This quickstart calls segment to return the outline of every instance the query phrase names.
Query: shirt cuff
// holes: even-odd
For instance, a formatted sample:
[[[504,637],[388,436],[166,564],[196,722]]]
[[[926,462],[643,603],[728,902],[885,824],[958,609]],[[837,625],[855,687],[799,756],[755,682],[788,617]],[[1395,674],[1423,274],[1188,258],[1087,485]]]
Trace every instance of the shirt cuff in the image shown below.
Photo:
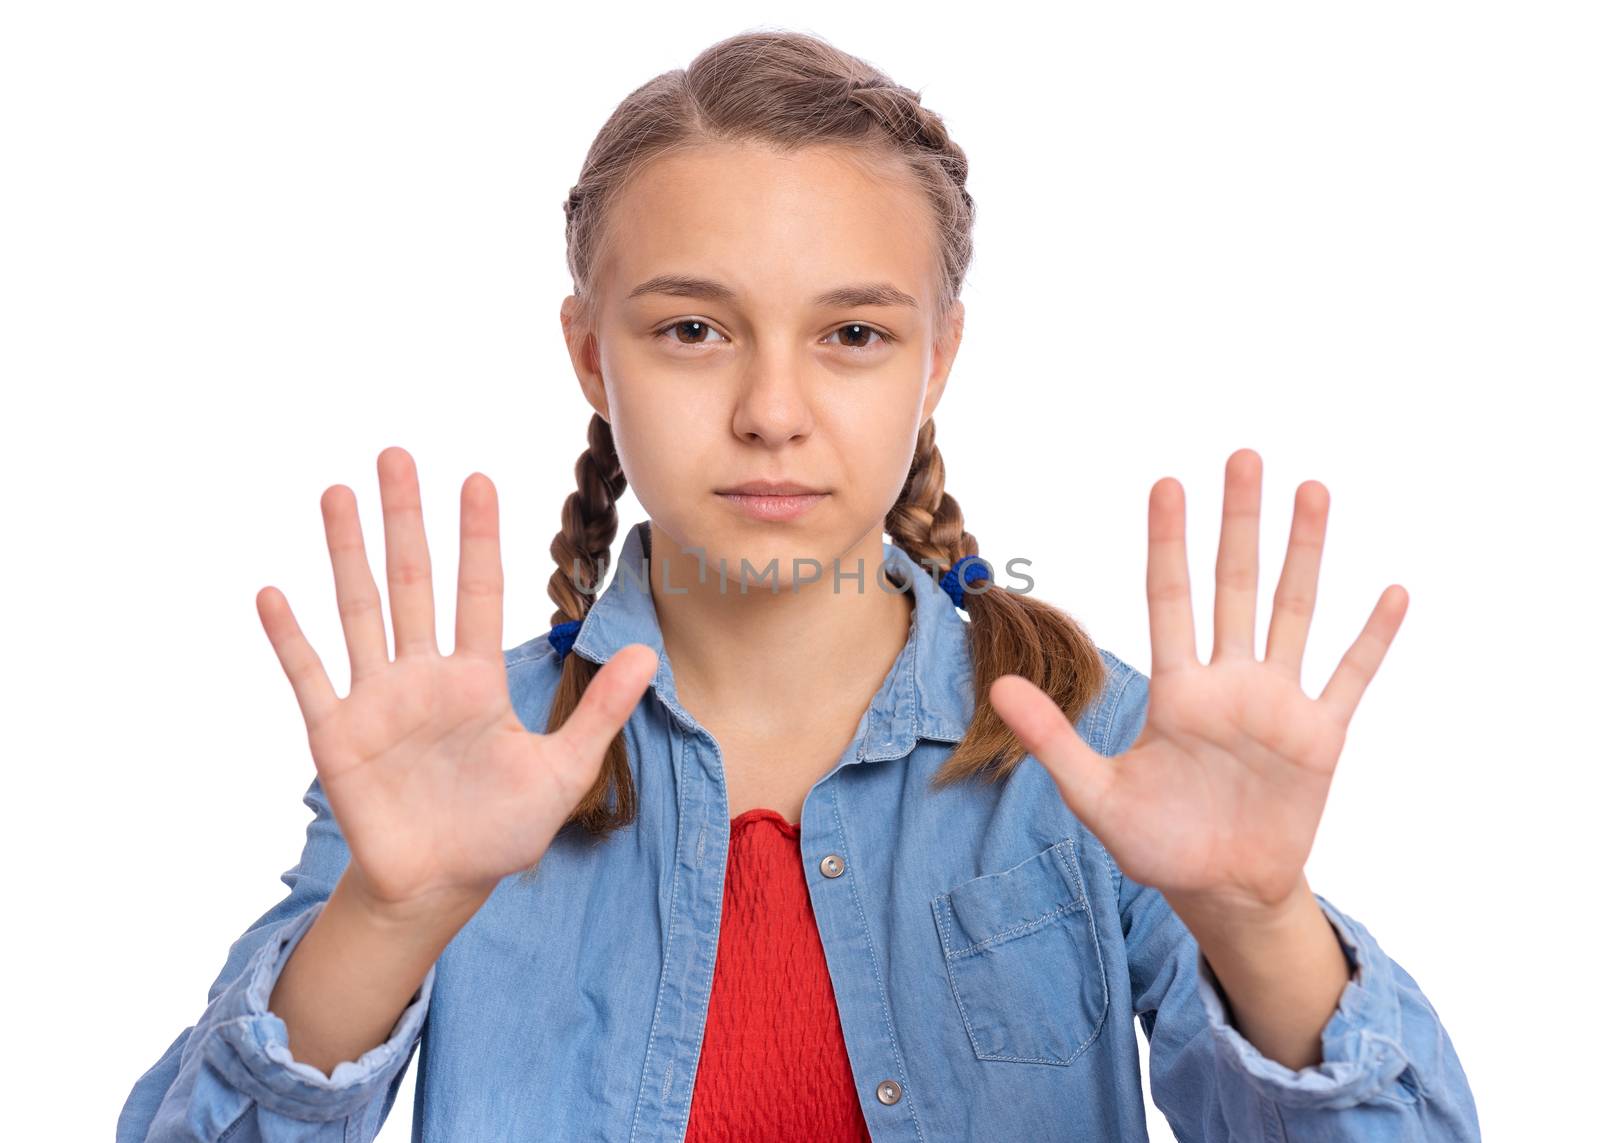
[[[1220,984],[1203,954],[1198,953],[1197,986],[1219,1055],[1263,1098],[1282,1107],[1348,1107],[1360,1104],[1391,1087],[1411,1063],[1401,1044],[1400,1003],[1389,960],[1366,929],[1318,894],[1314,895],[1337,935],[1353,974],[1341,993],[1339,1004],[1320,1034],[1323,1058],[1319,1064],[1293,1070],[1265,1056],[1233,1026]]]
[[[283,924],[257,949],[223,995],[216,1034],[207,1040],[207,1060],[238,1090],[254,1098],[263,1107],[298,1120],[327,1121],[352,1114],[383,1094],[406,1065],[425,1019],[438,967],[433,965],[385,1041],[353,1060],[336,1063],[331,1076],[291,1055],[285,1022],[266,1007],[288,957],[327,902],[323,899]]]

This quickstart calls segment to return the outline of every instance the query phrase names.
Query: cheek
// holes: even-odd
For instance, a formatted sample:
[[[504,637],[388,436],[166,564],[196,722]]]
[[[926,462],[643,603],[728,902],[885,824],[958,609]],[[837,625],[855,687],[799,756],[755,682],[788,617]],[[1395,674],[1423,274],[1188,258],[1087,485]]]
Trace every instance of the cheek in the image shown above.
[[[893,399],[850,402],[850,408],[839,408],[831,421],[830,430],[844,469],[849,475],[848,494],[868,512],[885,511],[896,502],[904,484],[915,449],[920,417],[920,400],[910,392],[897,392]]]
[[[650,516],[672,520],[676,502],[703,490],[700,486],[714,474],[726,470],[725,457],[719,457],[718,426],[726,422],[726,410],[710,407],[704,399],[695,400],[689,391],[665,378],[653,377],[647,365],[632,374],[618,370],[607,378],[612,437],[631,488]]]
[[[647,439],[657,437],[673,439],[689,431],[701,436],[716,417],[726,414],[718,375],[666,359],[664,353],[641,340],[609,345],[603,354],[602,365],[614,428],[619,421],[629,423],[631,435]]]

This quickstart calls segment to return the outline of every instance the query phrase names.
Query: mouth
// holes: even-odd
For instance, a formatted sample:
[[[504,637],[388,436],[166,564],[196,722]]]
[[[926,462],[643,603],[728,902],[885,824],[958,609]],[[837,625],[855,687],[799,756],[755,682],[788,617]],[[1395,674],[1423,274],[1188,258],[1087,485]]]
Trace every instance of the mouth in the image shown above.
[[[764,521],[788,521],[798,518],[826,498],[827,493],[793,482],[749,482],[738,486],[715,490],[720,499],[745,515]]]

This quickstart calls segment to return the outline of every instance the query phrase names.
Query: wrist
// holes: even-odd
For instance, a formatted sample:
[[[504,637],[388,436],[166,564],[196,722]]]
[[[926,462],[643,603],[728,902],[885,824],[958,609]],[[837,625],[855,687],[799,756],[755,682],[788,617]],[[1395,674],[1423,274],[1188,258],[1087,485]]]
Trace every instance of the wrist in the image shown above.
[[[1307,882],[1278,907],[1264,914],[1240,911],[1181,916],[1217,978],[1233,993],[1277,980],[1289,965],[1299,971],[1312,971],[1320,963],[1336,969],[1341,984],[1350,978],[1349,965],[1338,942],[1338,938]],[[1330,971],[1326,977],[1332,980],[1336,972]]]
[[[1211,893],[1164,893],[1173,910],[1202,944],[1220,945],[1222,941],[1246,945],[1254,943],[1269,944],[1284,934],[1305,926],[1306,919],[1312,915],[1321,916],[1321,909],[1302,870],[1292,889],[1285,896],[1273,901],[1261,901],[1240,896]]]
[[[366,928],[381,932],[390,937],[405,936],[418,938],[424,943],[436,943],[442,948],[457,931],[466,924],[488,898],[492,890],[437,890],[408,901],[386,901],[376,897],[368,891],[358,869],[353,864],[348,867],[330,895],[326,908]]]

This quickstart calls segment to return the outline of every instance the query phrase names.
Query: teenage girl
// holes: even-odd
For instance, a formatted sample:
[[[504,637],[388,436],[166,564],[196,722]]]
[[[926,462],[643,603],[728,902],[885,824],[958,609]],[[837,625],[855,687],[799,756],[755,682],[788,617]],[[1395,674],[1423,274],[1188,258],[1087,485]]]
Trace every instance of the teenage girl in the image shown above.
[[[1319,695],[1299,680],[1330,500],[1319,482],[1301,484],[1262,659],[1255,654],[1261,458],[1241,449],[1227,461],[1212,648],[1203,663],[1195,646],[1182,487],[1166,477],[1149,494],[1151,674],[1145,677],[1020,583],[1013,561],[984,559],[947,485],[933,423],[959,345],[974,215],[963,153],[916,94],[814,36],[763,31],[727,39],[628,95],[602,129],[565,204],[572,292],[560,312],[578,384],[595,411],[552,549],[552,629],[504,651],[496,487],[476,472],[462,486],[455,643],[440,653],[416,469],[399,447],[378,456],[393,656],[351,489],[335,484],[321,502],[352,680],[341,699],[277,589],[259,592],[259,615],[304,715],[316,775],[304,798],[314,815],[287,897],[238,938],[200,1016],[135,1085],[119,1122],[119,1140],[372,1140],[419,1045],[415,1128],[425,1140],[1144,1140],[1136,1022],[1148,1037],[1152,1095],[1180,1139],[1455,1140],[1479,1137],[1473,1099],[1450,1039],[1418,985],[1360,923],[1311,890],[1303,870],[1351,718],[1398,628],[1408,598],[1391,585]],[[619,498],[630,485],[646,513],[611,568]]]

